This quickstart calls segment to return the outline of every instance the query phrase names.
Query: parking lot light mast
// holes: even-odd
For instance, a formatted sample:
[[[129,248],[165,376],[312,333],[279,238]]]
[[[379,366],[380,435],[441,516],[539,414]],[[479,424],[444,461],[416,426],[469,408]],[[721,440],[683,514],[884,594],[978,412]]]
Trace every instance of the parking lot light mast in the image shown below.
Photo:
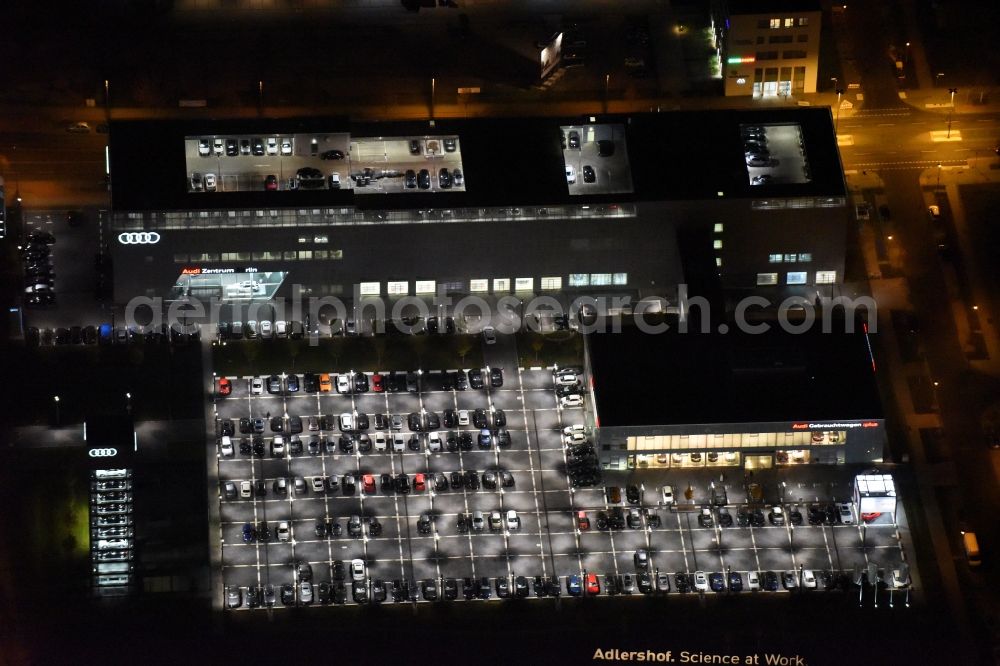
[[[950,98],[950,106],[948,118],[948,125],[947,136],[946,138],[950,139],[954,108],[954,97],[958,90],[957,88],[949,88]]]
[[[56,420],[56,426],[60,426],[60,417],[59,408],[60,398],[58,395],[54,395],[54,400]]]
[[[844,91],[840,88],[837,88],[836,92],[837,94],[837,105],[835,125],[835,134],[839,134],[839,118],[841,107],[841,98]]]

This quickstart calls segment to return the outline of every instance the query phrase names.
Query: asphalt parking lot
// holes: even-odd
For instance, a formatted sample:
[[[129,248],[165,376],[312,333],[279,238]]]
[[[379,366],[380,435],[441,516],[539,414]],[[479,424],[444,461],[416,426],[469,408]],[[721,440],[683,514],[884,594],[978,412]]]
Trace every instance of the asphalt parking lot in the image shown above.
[[[869,526],[835,525],[701,527],[696,514],[659,505],[661,483],[681,484],[667,471],[604,472],[604,484],[642,483],[644,491],[640,507],[646,511],[638,528],[597,530],[598,511],[611,512],[604,486],[571,489],[561,428],[584,421],[582,410],[560,408],[551,371],[543,368],[517,369],[513,349],[497,344],[486,357],[491,364],[504,367],[503,387],[444,391],[445,369],[420,371],[420,392],[309,393],[305,392],[251,395],[248,378],[232,378],[232,394],[216,401],[217,419],[302,417],[302,453],[273,456],[270,451],[271,428],[264,426],[264,456],[243,455],[236,444],[243,436],[236,430],[233,457],[218,457],[219,483],[265,480],[267,496],[220,500],[223,584],[245,589],[249,586],[296,584],[295,562],[311,563],[314,584],[334,580],[334,562],[364,559],[369,581],[412,581],[458,579],[458,599],[462,599],[462,579],[489,577],[496,601],[495,578],[558,576],[563,597],[569,575],[597,574],[602,595],[606,592],[608,577],[637,572],[632,558],[638,548],[649,550],[652,571],[670,573],[670,593],[677,593],[675,572],[740,572],[757,571],[849,571],[871,560],[888,573],[904,559],[897,530],[891,522]],[[432,453],[425,449],[392,453],[391,442],[387,452],[340,451],[336,417],[345,412],[366,413],[372,422],[367,434],[375,438],[374,414],[402,415],[404,439],[411,438],[406,415],[426,409],[439,415],[446,410],[504,409],[511,447],[481,449],[474,443],[479,431],[471,425],[439,430],[473,435],[473,449]],[[427,490],[403,494],[381,490],[379,475],[416,474],[510,470],[516,484],[512,487],[434,490],[429,475]],[[458,516],[512,510],[520,517],[520,529],[459,533]],[[356,474],[356,492],[313,492],[312,478]],[[289,490],[287,498],[276,497],[272,487],[276,478],[304,477],[308,492]],[[271,533],[271,541],[243,543],[243,526],[265,521]],[[316,537],[316,520],[340,522],[342,536]],[[330,430],[308,431],[308,416],[331,415]],[[291,523],[292,540],[279,544],[274,533],[280,520]],[[365,521],[361,537],[348,536],[347,521],[353,514]],[[310,454],[307,440],[327,434],[331,445]],[[416,523],[424,512],[433,518],[431,534],[421,534]],[[363,493],[360,480],[363,474],[375,475],[375,493]],[[577,530],[576,511],[586,511],[592,527]],[[728,511],[735,517],[741,498],[730,492]],[[382,533],[372,536],[370,522],[379,522]],[[347,572],[347,603],[353,603]]]

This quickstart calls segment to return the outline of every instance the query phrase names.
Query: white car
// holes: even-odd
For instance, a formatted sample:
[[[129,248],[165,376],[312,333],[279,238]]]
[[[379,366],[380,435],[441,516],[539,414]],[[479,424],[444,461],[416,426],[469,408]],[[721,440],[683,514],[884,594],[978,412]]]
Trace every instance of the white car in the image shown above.
[[[387,447],[387,439],[385,434],[381,432],[376,432],[374,436],[374,449],[377,451],[386,451]]]
[[[283,457],[285,450],[284,438],[280,435],[276,435],[273,439],[271,447],[272,455],[278,457]]]
[[[273,333],[272,323],[268,320],[264,320],[260,322],[260,335],[262,338],[269,339],[272,337]]]
[[[755,571],[749,571],[747,575],[748,590],[755,591],[760,589],[760,579],[759,572]]]
[[[234,449],[230,436],[222,436],[221,441],[220,448],[222,456],[227,457],[232,457],[234,454]]]
[[[204,187],[206,191],[215,191],[217,187],[217,180],[215,174],[211,173],[206,173],[204,176]]]
[[[327,482],[325,477],[321,476],[317,476],[312,478],[312,488],[314,493],[323,494],[326,490],[327,486]]]
[[[664,485],[661,490],[662,501],[664,505],[669,506],[673,505],[675,501],[674,493],[672,486],[668,485]]]
[[[259,377],[256,377],[251,380],[250,387],[250,391],[252,395],[262,395],[264,388],[263,380]]]
[[[267,139],[266,146],[266,151],[268,155],[276,155],[278,152],[278,146],[276,138],[272,137]]]
[[[838,506],[838,512],[840,517],[841,523],[846,525],[853,524],[854,522],[852,507],[851,503],[840,503]]]
[[[129,542],[124,539],[108,539],[106,540],[98,540],[97,547],[99,550],[122,549],[129,549]]]
[[[282,155],[287,156],[292,154],[292,142],[288,139],[281,139],[280,151]]]
[[[560,405],[564,408],[569,408],[582,407],[584,402],[582,395],[576,394],[560,397]]]
[[[575,168],[571,165],[566,165],[565,170],[567,182],[569,184],[574,184],[576,181],[576,175]]]
[[[556,375],[555,384],[562,386],[576,386],[579,382],[579,376],[575,373],[561,373]]]
[[[911,582],[908,570],[900,569],[894,569],[892,572],[892,586],[896,588],[902,588],[909,587]]]
[[[240,482],[240,497],[246,499],[252,497],[252,485],[250,481],[246,480]]]
[[[563,436],[564,443],[569,444],[580,444],[588,442],[588,437],[582,433],[573,433],[571,434],[567,434]]]
[[[468,426],[470,423],[470,418],[468,410],[460,410],[458,413],[458,424],[461,426]]]
[[[279,320],[275,322],[274,328],[274,332],[277,337],[287,337],[287,323],[283,320]]]
[[[351,562],[351,576],[354,581],[361,581],[365,579],[366,570],[364,561],[361,559],[353,559]]]
[[[312,584],[308,581],[301,581],[299,585],[299,602],[307,605],[313,603],[313,591]]]
[[[393,434],[392,446],[393,452],[401,453],[405,451],[406,443],[404,437],[400,434]]]
[[[224,154],[224,141],[220,138],[216,138],[213,143],[214,147],[214,155],[220,156]]]
[[[339,418],[339,424],[341,432],[349,432],[353,431],[354,427],[354,418],[352,413],[342,413]]]
[[[506,525],[508,530],[511,531],[520,530],[521,522],[515,510],[508,510],[506,514]]]
[[[805,568],[802,572],[801,582],[803,588],[816,588],[817,584],[817,581],[813,571]]]
[[[709,585],[707,577],[704,571],[696,571],[694,574],[694,586],[697,591],[705,592],[709,590]]]
[[[289,542],[291,539],[291,527],[287,521],[282,521],[278,523],[277,530],[277,537],[279,541],[284,542]]]
[[[339,189],[341,185],[341,180],[339,172],[334,172],[329,175],[329,185],[330,189]]]
[[[346,374],[338,374],[336,382],[337,392],[341,394],[346,394],[350,393],[351,389],[351,382],[349,378]]]
[[[573,424],[575,425],[568,426],[563,429],[563,435],[570,435],[576,433],[586,433],[586,427],[582,424]]]
[[[442,442],[440,434],[437,432],[431,432],[428,438],[428,450],[431,452],[440,452],[442,449]]]

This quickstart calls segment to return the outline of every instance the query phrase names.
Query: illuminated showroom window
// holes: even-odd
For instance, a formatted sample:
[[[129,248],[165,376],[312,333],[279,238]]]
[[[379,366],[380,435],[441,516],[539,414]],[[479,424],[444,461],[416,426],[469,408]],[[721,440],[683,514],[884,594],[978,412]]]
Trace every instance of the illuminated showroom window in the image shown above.
[[[470,282],[470,291],[476,293],[489,292],[489,279],[471,279]]]
[[[497,278],[493,280],[493,290],[495,293],[504,292],[510,292],[510,278]]]
[[[387,283],[387,293],[390,295],[404,295],[408,294],[408,282],[404,281],[391,281]]]
[[[769,254],[769,263],[781,263],[783,260],[783,255],[779,253],[780,254]]]
[[[326,235],[317,235],[313,237],[313,242],[318,243],[327,243],[328,241],[328,236]]]
[[[542,277],[540,283],[542,290],[559,290],[562,286],[562,277]]]
[[[807,278],[807,272],[788,272],[786,283],[790,285],[802,284],[806,284]]]
[[[613,273],[613,285],[626,285],[628,282],[628,273]]]
[[[723,223],[715,223],[713,229],[714,233],[722,233],[724,228],[724,227]]]
[[[415,294],[432,294],[435,292],[436,282],[432,280],[415,281]]]
[[[713,249],[722,249],[723,245],[723,241],[721,239],[717,239],[713,241]]]
[[[831,284],[836,282],[837,278],[837,271],[817,271],[816,276],[816,284]]]
[[[758,286],[765,285],[776,285],[778,280],[778,273],[758,273],[756,282]]]
[[[362,295],[380,295],[380,282],[362,282],[359,286],[359,293]]]
[[[529,291],[533,290],[534,282],[533,278],[527,277],[520,278],[515,278],[515,291]]]
[[[612,274],[591,274],[590,281],[592,286],[606,286],[611,284],[612,280]]]
[[[570,274],[568,282],[569,286],[574,287],[585,286],[589,286],[590,283],[589,274]]]

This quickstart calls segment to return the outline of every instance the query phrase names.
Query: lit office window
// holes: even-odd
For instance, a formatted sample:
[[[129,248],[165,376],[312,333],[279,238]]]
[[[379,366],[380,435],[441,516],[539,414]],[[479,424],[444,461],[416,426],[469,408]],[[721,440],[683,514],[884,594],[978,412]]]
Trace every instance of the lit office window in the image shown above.
[[[802,262],[810,262],[812,261],[812,257],[811,253],[800,253],[799,256],[799,261]]]
[[[784,27],[788,28],[790,27],[794,27],[795,23],[795,19],[793,18],[785,18],[784,21]]]
[[[191,261],[197,261],[206,262],[219,261],[221,257],[217,254],[211,253],[203,253],[199,254],[191,254]]]
[[[603,286],[610,285],[612,280],[612,274],[591,274],[590,278],[590,282],[592,286]]]
[[[806,284],[807,278],[807,272],[789,272],[787,275],[786,283],[790,285]]]
[[[313,252],[309,250],[302,250],[298,252],[298,259],[303,260],[311,260],[313,257]]]
[[[313,258],[317,260],[326,260],[329,256],[329,252],[325,250],[314,250],[313,253]]]
[[[360,295],[380,295],[380,282],[362,282],[359,286],[359,291]]]
[[[808,17],[801,17],[803,18],[798,18],[798,26],[803,27],[808,26],[808,21],[809,21]]]
[[[470,292],[476,293],[489,292],[489,279],[471,279],[470,282]]]
[[[313,239],[314,244],[315,243],[327,243],[328,241],[328,236],[326,235],[316,235]]]
[[[569,286],[572,287],[589,286],[589,274],[570,274],[568,281]]]
[[[343,258],[343,250],[331,250],[329,253],[329,258],[335,260],[339,260]]]
[[[714,233],[722,233],[724,228],[724,227],[723,223],[715,223],[713,229]]]
[[[758,286],[771,285],[776,285],[778,280],[778,273],[758,273],[757,276],[756,282]]]
[[[816,276],[816,284],[831,284],[836,282],[837,278],[837,271],[817,271]]]
[[[404,295],[408,294],[408,282],[404,281],[391,281],[387,283],[387,293],[390,295]]]
[[[562,277],[542,277],[540,282],[541,290],[559,290],[562,286]]]
[[[622,286],[628,283],[628,273],[613,273],[613,284]]]
[[[534,282],[533,278],[527,277],[523,278],[515,278],[515,291],[529,291],[533,290]]]
[[[464,281],[452,281],[450,282],[443,282],[438,285],[440,289],[447,293],[456,293],[464,291]]]
[[[721,267],[722,265],[722,259],[721,257],[717,257],[716,256],[715,261],[717,267]]]
[[[781,19],[780,19],[774,18],[776,19],[770,19],[769,26],[772,29],[776,29],[781,27]]]
[[[285,260],[294,260],[298,257],[296,251],[285,251],[282,258]]]
[[[784,256],[784,261],[789,263],[798,261],[798,255],[795,253],[790,253],[789,255],[787,252]]]
[[[783,260],[783,254],[769,254],[769,263],[781,263]]]
[[[423,280],[415,282],[415,294],[434,294],[436,287],[436,282],[433,280]]]
[[[493,289],[494,293],[510,292],[510,278],[497,278],[493,280]]]
[[[723,245],[723,241],[721,239],[717,239],[713,241],[713,249],[722,249]]]

